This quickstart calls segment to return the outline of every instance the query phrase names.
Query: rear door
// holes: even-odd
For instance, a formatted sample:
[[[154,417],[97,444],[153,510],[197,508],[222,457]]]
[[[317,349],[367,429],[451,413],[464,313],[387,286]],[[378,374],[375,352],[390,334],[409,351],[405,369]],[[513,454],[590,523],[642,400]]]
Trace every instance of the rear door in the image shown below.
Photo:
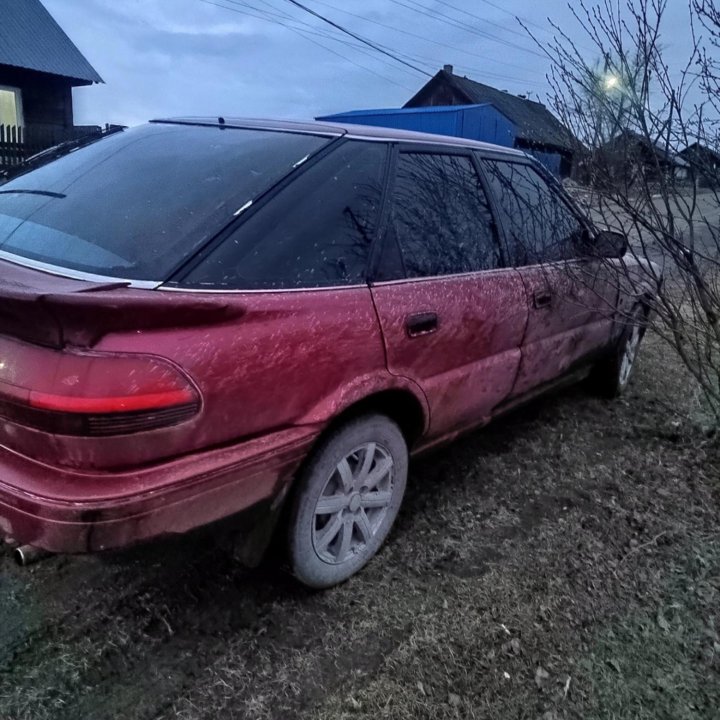
[[[518,396],[555,379],[592,357],[609,343],[617,290],[607,271],[607,262],[582,255],[591,231],[588,224],[548,181],[530,161],[482,158],[481,164],[496,202],[503,230],[503,248],[509,262],[521,275],[528,298],[528,325],[522,344],[522,360],[512,395]]]
[[[297,425],[310,425],[331,418],[358,394],[377,386],[377,379],[386,373],[383,341],[367,279],[367,268],[383,195],[389,147],[380,142],[347,141],[304,165],[271,197],[252,206],[170,287],[194,292],[201,304],[204,291],[227,304],[227,321],[181,332],[173,329],[174,348],[167,354],[198,379],[204,400],[202,421],[193,438],[215,443]],[[145,333],[136,342],[148,342]]]
[[[516,270],[504,268],[495,223],[472,153],[425,147],[403,147],[397,151],[386,230],[371,287],[385,342],[389,371],[416,381],[424,391],[430,407],[430,434],[437,437],[485,420],[512,390],[520,361],[520,345],[528,315],[524,286]]]

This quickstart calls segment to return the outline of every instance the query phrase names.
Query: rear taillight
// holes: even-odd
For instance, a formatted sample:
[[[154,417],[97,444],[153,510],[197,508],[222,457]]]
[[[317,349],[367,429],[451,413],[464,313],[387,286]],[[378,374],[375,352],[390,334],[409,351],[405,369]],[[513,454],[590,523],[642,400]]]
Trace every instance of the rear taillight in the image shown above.
[[[170,363],[154,356],[56,351],[0,337],[0,417],[47,432],[71,435],[103,436],[138,432],[180,423],[197,413],[200,403],[198,393],[187,377]]]

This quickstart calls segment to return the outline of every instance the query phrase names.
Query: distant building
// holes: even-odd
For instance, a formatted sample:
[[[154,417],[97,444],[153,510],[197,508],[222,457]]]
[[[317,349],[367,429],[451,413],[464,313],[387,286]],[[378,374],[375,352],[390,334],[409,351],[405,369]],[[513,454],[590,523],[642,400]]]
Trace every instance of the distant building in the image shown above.
[[[451,65],[446,65],[415,94],[403,107],[408,108],[443,105],[489,104],[512,122],[512,146],[535,155],[558,174],[564,177],[570,173],[573,156],[578,144],[572,133],[543,104],[481,83],[463,76],[455,75]]]
[[[39,0],[0,0],[0,166],[11,164],[26,155],[62,141],[86,134],[91,128],[75,126],[73,116],[72,87],[101,83],[102,79],[48,12]]]
[[[521,149],[534,155],[552,172],[561,177],[569,176],[573,163],[573,156],[579,144],[570,131],[542,104],[454,74],[452,66],[446,65],[408,101],[402,109],[362,110],[321,117],[317,120],[329,120],[415,130],[463,137]]]
[[[596,150],[593,163],[600,172],[600,178],[624,187],[630,187],[640,182],[649,183],[659,182],[664,179],[676,179],[682,181],[687,180],[687,163],[673,154],[670,150],[658,145],[645,136],[630,130],[624,130]]]
[[[720,153],[706,146],[697,142],[690,145],[680,152],[679,156],[685,160],[688,165],[690,178],[694,180],[698,187],[716,188],[720,187]]]

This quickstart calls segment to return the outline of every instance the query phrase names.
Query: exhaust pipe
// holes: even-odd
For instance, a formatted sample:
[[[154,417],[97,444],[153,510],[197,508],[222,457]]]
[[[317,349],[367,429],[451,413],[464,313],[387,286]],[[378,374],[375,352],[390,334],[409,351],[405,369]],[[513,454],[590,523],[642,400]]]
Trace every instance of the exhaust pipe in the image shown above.
[[[21,566],[28,566],[42,559],[51,555],[52,553],[46,550],[30,545],[24,545],[16,548],[13,552],[13,556],[17,564]]]

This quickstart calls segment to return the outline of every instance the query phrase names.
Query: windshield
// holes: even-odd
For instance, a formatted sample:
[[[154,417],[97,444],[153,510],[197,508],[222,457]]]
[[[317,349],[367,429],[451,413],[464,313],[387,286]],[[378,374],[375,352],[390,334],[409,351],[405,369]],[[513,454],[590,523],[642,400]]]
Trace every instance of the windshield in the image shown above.
[[[122,132],[78,150],[0,186],[0,251],[68,269],[133,280],[161,281],[233,218],[234,214],[292,170],[294,166],[329,142],[327,137],[270,131],[166,124],[150,124]]]

